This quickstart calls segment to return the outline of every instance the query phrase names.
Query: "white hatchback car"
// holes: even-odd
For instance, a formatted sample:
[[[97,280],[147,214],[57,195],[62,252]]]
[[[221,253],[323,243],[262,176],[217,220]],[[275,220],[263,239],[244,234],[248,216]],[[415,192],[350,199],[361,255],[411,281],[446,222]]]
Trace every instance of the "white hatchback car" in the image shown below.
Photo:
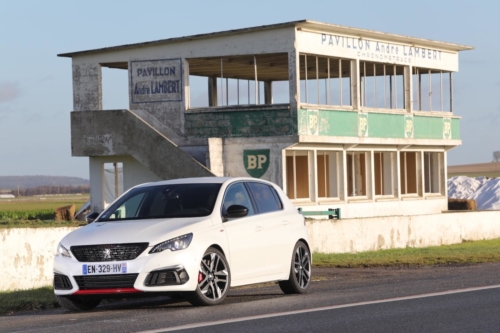
[[[160,293],[175,297],[181,295],[194,305],[214,305],[223,301],[230,287],[273,281],[278,281],[283,293],[303,293],[308,288],[311,278],[311,257],[305,220],[280,188],[273,183],[252,178],[217,178],[213,177],[170,180],[136,186],[125,193],[100,214],[94,213],[89,215],[89,224],[72,232],[62,239],[58,247],[54,262],[54,291],[59,302],[64,308],[74,311],[88,310],[97,306],[103,298],[156,296]]]

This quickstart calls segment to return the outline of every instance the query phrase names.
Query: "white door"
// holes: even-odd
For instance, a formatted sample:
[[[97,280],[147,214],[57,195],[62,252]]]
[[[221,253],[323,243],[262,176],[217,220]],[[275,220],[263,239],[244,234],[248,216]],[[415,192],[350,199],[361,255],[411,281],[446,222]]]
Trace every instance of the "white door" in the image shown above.
[[[266,249],[263,245],[262,238],[262,220],[255,212],[252,202],[243,183],[241,182],[230,185],[226,191],[223,203],[222,212],[222,216],[231,205],[241,205],[248,208],[249,212],[247,217],[227,219],[223,224],[228,241],[230,266],[233,285],[252,283],[254,279],[263,276],[267,274],[266,253]]]

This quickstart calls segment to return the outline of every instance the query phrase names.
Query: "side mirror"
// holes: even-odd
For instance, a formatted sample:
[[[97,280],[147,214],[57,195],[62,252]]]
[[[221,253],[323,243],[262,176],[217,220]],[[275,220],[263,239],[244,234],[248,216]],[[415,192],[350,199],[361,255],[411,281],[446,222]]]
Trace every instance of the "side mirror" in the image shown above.
[[[88,214],[85,219],[88,224],[89,224],[95,221],[95,220],[99,215],[99,213],[95,212],[91,212],[93,213]]]
[[[232,205],[227,209],[226,214],[226,216],[224,217],[231,218],[238,218],[247,216],[249,212],[248,208],[244,206],[240,205]]]

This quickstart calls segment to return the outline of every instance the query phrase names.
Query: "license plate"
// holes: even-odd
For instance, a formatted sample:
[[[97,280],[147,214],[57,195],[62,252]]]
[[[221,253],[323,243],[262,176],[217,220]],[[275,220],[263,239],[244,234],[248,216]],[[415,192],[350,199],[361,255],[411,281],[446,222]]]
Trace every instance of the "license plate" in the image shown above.
[[[127,263],[111,263],[109,264],[82,264],[82,271],[83,275],[92,275],[113,274],[127,274]]]

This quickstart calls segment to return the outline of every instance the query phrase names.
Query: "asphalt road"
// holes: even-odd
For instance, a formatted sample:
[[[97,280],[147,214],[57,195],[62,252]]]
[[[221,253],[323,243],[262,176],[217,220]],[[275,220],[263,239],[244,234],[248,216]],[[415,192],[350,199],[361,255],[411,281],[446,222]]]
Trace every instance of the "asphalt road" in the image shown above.
[[[9,316],[0,317],[0,332],[166,332],[170,331],[193,332],[398,332],[500,332],[500,263],[457,267],[442,267],[407,269],[316,269],[313,273],[316,278],[308,294],[290,296],[282,294],[277,285],[273,284],[233,289],[224,304],[214,307],[195,308],[185,302],[161,298],[146,300],[123,301],[101,305],[96,310],[86,313],[70,313],[61,309],[46,311],[19,313]]]

